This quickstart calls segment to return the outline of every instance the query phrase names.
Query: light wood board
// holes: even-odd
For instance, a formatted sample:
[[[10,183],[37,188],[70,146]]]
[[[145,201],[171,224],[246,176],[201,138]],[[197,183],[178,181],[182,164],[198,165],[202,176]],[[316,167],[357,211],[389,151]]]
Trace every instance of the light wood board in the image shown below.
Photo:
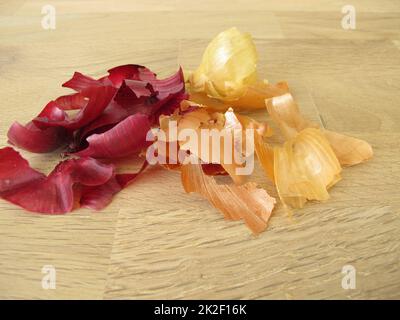
[[[295,213],[294,220],[290,220],[278,204],[267,231],[255,238],[242,222],[230,222],[197,195],[185,195],[178,174],[154,167],[117,196],[111,205],[101,212],[80,210],[64,216],[44,216],[27,213],[4,201],[0,200],[0,299],[18,298],[153,299],[210,298],[321,299],[400,298],[400,220],[400,155],[400,1],[353,0],[357,15],[356,31],[341,29],[342,8],[348,1],[313,0],[309,1],[210,1],[30,1],[0,1],[0,144],[5,146],[7,129],[14,120],[27,122],[50,100],[67,91],[59,86],[76,70],[96,77],[102,75],[112,66],[129,63],[144,64],[163,77],[175,71],[179,64],[188,69],[195,68],[208,41],[221,30],[235,26],[254,35],[260,58],[260,73],[271,81],[287,80],[303,112],[329,129],[343,132],[370,141],[376,156],[367,163],[344,170],[342,181],[331,190],[331,199],[325,203],[311,203]],[[35,168],[50,172],[59,156],[35,155],[23,152]],[[43,265],[53,265],[57,272],[56,290],[44,290],[41,285]],[[56,7],[56,30],[43,30],[41,9],[46,3]],[[356,290],[342,289],[342,267],[348,263],[356,268]],[[258,169],[254,178],[274,193]]]

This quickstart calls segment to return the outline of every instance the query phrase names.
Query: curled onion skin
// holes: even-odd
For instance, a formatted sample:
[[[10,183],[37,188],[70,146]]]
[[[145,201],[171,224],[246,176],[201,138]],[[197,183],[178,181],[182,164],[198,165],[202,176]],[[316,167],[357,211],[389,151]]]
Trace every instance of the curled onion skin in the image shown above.
[[[72,78],[62,85],[77,92],[67,95],[63,95],[48,103],[39,115],[26,125],[22,125],[16,122],[10,127],[8,134],[10,144],[35,153],[44,153],[53,151],[64,146],[64,151],[74,152],[79,151],[86,146],[86,138],[93,134],[104,133],[128,117],[137,114],[144,114],[152,125],[156,125],[160,115],[173,113],[175,109],[179,107],[181,101],[187,98],[183,74],[181,67],[175,74],[163,79],[157,79],[156,75],[148,69],[139,65],[124,65],[110,69],[108,75],[98,79],[94,79],[75,71]],[[76,110],[73,116],[65,111]]]
[[[232,108],[236,111],[257,110],[261,110],[265,108],[265,100],[273,97],[282,95],[288,92],[289,88],[287,82],[281,82],[274,84],[269,84],[262,81],[257,81],[256,83],[248,86],[243,96],[240,97],[236,100],[225,101],[210,97],[201,92],[191,92],[189,95],[189,99],[194,102],[205,105],[209,108],[215,111],[224,112],[231,108]]]
[[[130,184],[146,169],[148,165],[147,161],[144,161],[142,166],[137,172],[133,173],[126,173],[116,174],[108,181],[104,184],[96,186],[88,186],[86,185],[82,187],[80,202],[81,207],[89,208],[95,210],[100,210],[106,207],[112,200],[115,194],[116,194],[125,188]]]
[[[9,143],[17,147],[36,153],[45,153],[53,151],[64,145],[70,137],[69,133],[63,127],[42,127],[31,121],[24,126],[17,122],[14,122],[9,129],[7,134]],[[37,117],[44,117],[56,121],[64,121],[66,116],[65,113],[55,101],[50,101],[44,108]]]
[[[323,201],[329,199],[328,189],[340,180],[341,167],[328,141],[319,129],[310,128],[306,128],[294,137],[285,142],[282,146],[275,147],[274,152],[274,174],[276,187],[279,195],[283,203],[296,208],[304,207],[303,206],[307,200],[316,200]]]
[[[56,128],[52,127],[43,129],[38,128],[35,124],[31,122],[24,126],[17,122],[14,122],[10,128],[7,135],[9,143],[15,146],[28,151],[36,153],[47,153],[56,150],[66,142],[68,134],[63,128]]]
[[[96,85],[88,88],[81,92],[83,95],[88,98],[88,102],[75,116],[70,118],[65,115],[65,118],[61,120],[57,120],[49,118],[44,116],[40,116],[36,117],[33,121],[36,125],[43,127],[61,127],[70,130],[76,130],[81,128],[87,125],[98,117],[104,110],[109,104],[112,100],[116,92],[115,88],[109,85],[99,86]]]
[[[270,180],[274,183],[274,159],[273,148],[263,140],[264,137],[270,137],[274,134],[271,128],[267,123],[262,123],[255,120],[250,117],[243,115],[237,115],[238,118],[242,125],[244,129],[254,129],[254,149],[258,159],[265,173]]]
[[[363,162],[373,157],[373,150],[370,144],[363,140],[329,130],[323,130],[324,134],[327,139],[331,145],[334,151],[342,166],[350,166],[358,164]]]
[[[256,184],[250,182],[239,186],[237,185],[217,184],[213,177],[205,175],[200,164],[186,164],[181,167],[181,178],[183,186],[186,192],[194,192],[198,193],[208,200],[214,207],[221,211],[226,219],[231,220],[243,220],[253,233],[257,234],[265,230],[273,209],[276,202],[274,198],[270,197],[264,189],[257,188]]]
[[[254,183],[247,182],[243,171],[255,153],[266,175],[273,181],[283,205],[298,208],[310,200],[324,201],[329,198],[328,190],[340,180],[341,166],[351,166],[370,159],[373,154],[371,146],[365,141],[324,129],[303,117],[289,90],[287,82],[271,84],[257,76],[257,51],[251,35],[232,28],[218,34],[206,48],[199,66],[185,78],[182,69],[164,79],[158,79],[155,73],[142,65],[128,64],[109,69],[107,75],[96,79],[78,72],[62,85],[75,91],[50,101],[36,117],[25,125],[15,122],[8,131],[9,144],[35,153],[46,153],[62,148],[62,154],[77,157],[61,161],[48,176],[36,170],[12,148],[0,148],[0,197],[29,211],[50,214],[64,214],[79,206],[99,210],[110,204],[114,195],[129,185],[148,165],[146,159],[138,172],[117,174],[113,159],[137,155],[149,150],[148,132],[155,127],[165,130],[171,120],[178,120],[178,134],[187,129],[197,132],[198,146],[166,136],[166,146],[163,151],[155,150],[155,155],[167,162],[163,167],[180,171],[185,192],[196,192],[206,199],[229,220],[243,220],[255,235],[266,229],[276,201]],[[236,112],[266,108],[287,142],[273,148],[267,140],[273,133],[268,125]],[[223,134],[217,137],[219,144],[214,145],[214,137],[201,135],[203,128],[231,134],[228,142]],[[233,184],[218,184],[213,176],[228,175],[232,178]],[[249,149],[246,129],[254,129],[254,138]],[[193,164],[182,160],[182,154],[184,160],[190,158],[198,160]],[[225,149],[232,151],[233,159],[229,159]],[[218,161],[214,161],[214,153],[219,155]]]
[[[189,100],[206,105],[216,111],[225,112],[230,106],[236,110],[248,110],[263,109],[265,106],[264,101],[269,98],[287,93],[289,89],[286,82],[280,82],[276,84],[270,84],[265,80],[258,79],[256,67],[258,58],[255,45],[250,35],[246,33],[241,33],[237,28],[232,28],[218,34],[209,44],[205,50],[201,63],[195,71],[187,74],[187,86],[190,93]]]
[[[246,33],[241,33],[237,28],[231,28],[217,35],[209,44],[204,52],[200,66],[191,75],[189,81],[194,92],[205,92],[208,96],[222,100],[236,100],[245,94],[248,85],[255,83],[257,76],[256,68],[257,58],[257,54],[255,46],[250,35]]]
[[[290,139],[297,135],[298,132],[307,128],[319,128],[318,125],[304,118],[301,114],[298,107],[290,93],[288,93],[281,96],[266,100],[266,106],[269,114],[274,121],[278,126],[286,139]],[[324,129],[321,130],[329,142],[341,165],[346,166],[350,166],[358,164],[372,158],[373,154],[372,147],[365,141],[339,133]]]
[[[74,155],[82,157],[105,158],[119,158],[137,153],[145,148],[150,144],[146,140],[146,136],[151,127],[147,117],[142,114],[136,114],[128,117],[109,130],[101,134],[94,134],[86,138],[90,146]]]
[[[237,115],[231,108],[224,113],[214,112],[205,106],[201,106],[194,104],[189,101],[183,103],[191,105],[185,112],[168,117],[160,117],[161,128],[168,133],[169,120],[177,121],[177,126],[178,134],[184,130],[189,129],[195,132],[198,138],[198,143],[194,145],[190,143],[190,139],[178,142],[181,151],[186,151],[200,159],[205,164],[213,164],[221,166],[225,172],[229,174],[233,181],[237,184],[243,184],[247,177],[251,172],[244,171],[247,163],[254,154],[254,142],[246,136],[246,129],[254,130],[254,135],[259,136],[261,140],[257,140],[255,147],[258,155],[260,153],[260,159],[265,165],[266,161],[272,162],[272,154],[268,151],[268,160],[266,151],[267,147],[262,140],[262,137],[272,135],[271,128],[265,123],[260,123],[246,116]],[[202,129],[214,130],[217,134],[215,135],[201,135]],[[214,157],[217,153],[219,155],[217,163]],[[223,173],[218,169],[216,172]],[[205,150],[202,146],[206,146]]]
[[[135,173],[129,173],[115,174],[115,167],[111,164],[105,164],[91,158],[84,157],[77,159],[70,159],[60,162],[48,176],[30,167],[29,163],[16,151],[10,147],[0,149],[0,197],[30,212],[49,214],[63,214],[71,211],[77,206],[100,210],[107,206],[111,201],[114,195],[129,185],[147,166],[146,160],[139,171]]]
[[[0,150],[0,197],[21,207],[28,211],[50,214],[60,214],[72,211],[77,199],[76,191],[75,187],[86,186],[94,187],[106,184],[114,175],[114,166],[103,164],[91,158],[70,159],[59,163],[49,175],[47,176],[31,168],[26,160],[22,158],[20,154],[11,148],[7,147]]]

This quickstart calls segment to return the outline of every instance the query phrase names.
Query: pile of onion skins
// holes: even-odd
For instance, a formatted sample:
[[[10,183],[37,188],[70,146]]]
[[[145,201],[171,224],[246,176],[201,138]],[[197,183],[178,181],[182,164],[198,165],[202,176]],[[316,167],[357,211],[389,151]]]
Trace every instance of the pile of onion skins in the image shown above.
[[[239,132],[254,129],[253,150],[266,176],[275,187],[284,207],[300,208],[309,200],[325,200],[329,199],[328,189],[340,180],[342,167],[355,165],[372,157],[372,149],[367,142],[322,128],[302,116],[285,82],[271,84],[257,77],[257,52],[251,36],[232,28],[217,35],[209,44],[197,69],[184,75],[181,69],[167,79],[158,79],[152,71],[140,65],[124,65],[109,70],[107,76],[95,79],[77,72],[63,86],[71,89],[75,92],[50,101],[34,119],[25,125],[15,122],[8,131],[8,141],[13,146],[36,153],[58,152],[68,158],[58,164],[50,174],[46,175],[31,168],[26,160],[10,146],[0,150],[0,197],[29,211],[48,214],[63,214],[81,206],[99,210],[110,204],[113,196],[128,185],[140,174],[144,174],[148,162],[143,157],[143,165],[138,172],[118,174],[114,160],[142,155],[151,149],[166,160],[163,166],[171,170],[180,170],[184,191],[200,193],[229,220],[243,220],[255,234],[265,230],[277,200],[245,176],[237,174],[237,169],[243,165],[224,161],[223,156],[217,164],[181,141],[171,138],[166,141],[167,145],[191,158],[198,158],[199,162],[177,161],[179,155],[157,149],[156,142],[147,141],[146,136],[150,129],[158,128],[167,131],[171,120],[177,123],[178,131],[188,128],[197,131],[203,128]],[[261,123],[238,112],[250,110],[266,111],[286,141],[280,145],[272,144],[268,139],[273,133],[267,123]],[[216,183],[215,175],[229,175],[232,182],[226,184]],[[207,145],[211,141],[202,141]]]

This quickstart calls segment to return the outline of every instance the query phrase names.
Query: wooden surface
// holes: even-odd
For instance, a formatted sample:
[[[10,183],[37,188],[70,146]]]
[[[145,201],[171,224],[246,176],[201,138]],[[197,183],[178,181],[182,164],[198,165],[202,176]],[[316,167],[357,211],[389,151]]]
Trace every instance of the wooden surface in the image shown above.
[[[348,0],[272,1],[109,1],[0,1],[0,142],[5,146],[7,129],[14,120],[29,121],[47,101],[67,91],[59,86],[77,70],[95,76],[103,75],[112,66],[129,63],[144,64],[163,76],[173,73],[180,64],[189,69],[196,66],[207,43],[216,33],[232,26],[253,33],[259,53],[261,74],[271,81],[288,80],[302,111],[326,127],[365,139],[371,143],[375,152],[374,160],[343,171],[343,180],[331,190],[331,200],[323,204],[311,203],[296,212],[294,220],[289,220],[279,204],[267,231],[255,238],[241,222],[228,222],[204,200],[197,196],[184,194],[177,174],[154,168],[117,196],[111,205],[102,212],[80,210],[64,216],[45,216],[29,214],[4,201],[0,200],[0,298],[247,298],[318,299],[400,298],[400,219],[399,177],[400,171],[399,141],[400,136],[400,2],[395,0],[352,0],[357,12],[357,30],[341,29],[342,8]],[[35,168],[49,172],[58,160],[58,156],[33,155],[23,152]],[[46,4],[53,4],[57,11],[55,31],[41,28],[41,7]],[[347,264],[353,265],[357,270],[356,290],[343,290],[341,268]],[[53,265],[57,272],[56,290],[44,290],[41,285],[43,265]],[[271,190],[258,169],[255,180]]]

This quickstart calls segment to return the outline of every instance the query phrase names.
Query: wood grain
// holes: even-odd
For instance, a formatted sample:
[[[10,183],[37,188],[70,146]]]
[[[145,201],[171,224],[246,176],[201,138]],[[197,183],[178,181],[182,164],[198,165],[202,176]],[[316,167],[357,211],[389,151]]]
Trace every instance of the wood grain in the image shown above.
[[[370,162],[344,170],[343,180],[333,188],[329,202],[308,204],[289,219],[279,204],[266,231],[255,238],[241,222],[229,222],[198,195],[184,195],[178,174],[153,167],[134,184],[119,194],[109,207],[98,213],[80,210],[68,215],[53,217],[29,214],[4,201],[0,201],[0,299],[64,298],[121,299],[153,298],[322,299],[400,299],[400,221],[399,177],[400,173],[399,141],[400,137],[400,2],[387,0],[351,1],[357,11],[357,30],[345,31],[340,25],[342,7],[348,1],[235,1],[227,5],[226,1],[122,1],[32,1],[0,1],[0,138],[1,146],[6,145],[6,132],[13,120],[29,121],[48,100],[68,91],[59,86],[76,70],[96,76],[104,74],[108,68],[119,64],[136,63],[147,65],[165,77],[181,65],[188,69],[195,68],[209,39],[225,28],[235,26],[254,35],[260,58],[260,73],[271,81],[288,80],[294,95],[306,115],[327,128],[347,133],[367,140],[372,144],[376,156]],[[53,4],[58,12],[56,30],[43,30],[40,25],[43,4]],[[34,155],[23,152],[35,168],[48,172],[59,159],[57,155]],[[41,289],[43,265],[53,265],[57,271],[57,287],[54,291]],[[341,269],[347,263],[357,269],[357,286],[355,290],[343,290]],[[254,179],[276,195],[257,166]],[[256,113],[256,118],[265,119],[266,113]]]

